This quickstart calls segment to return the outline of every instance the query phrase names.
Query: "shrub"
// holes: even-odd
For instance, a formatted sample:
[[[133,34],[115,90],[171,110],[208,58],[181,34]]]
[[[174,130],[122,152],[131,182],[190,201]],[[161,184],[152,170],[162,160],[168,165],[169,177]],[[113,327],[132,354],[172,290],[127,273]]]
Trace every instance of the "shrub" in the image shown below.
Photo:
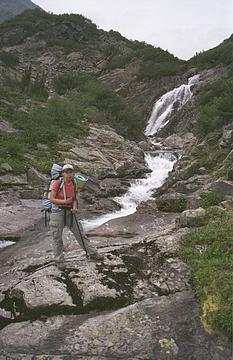
[[[22,92],[33,98],[41,100],[46,100],[48,97],[48,93],[45,85],[46,81],[46,76],[45,71],[37,71],[35,80],[32,80],[32,66],[30,65],[25,71],[20,82],[19,83],[19,88],[20,86]]]
[[[155,62],[151,60],[147,62],[143,62],[140,67],[139,74],[138,72],[137,79],[140,80],[151,80],[149,79],[157,80],[161,78],[161,77],[177,75],[177,74],[181,73],[182,68],[181,64],[175,61],[165,62]]]
[[[209,133],[221,128],[225,125],[232,119],[233,115],[233,109],[232,105],[233,101],[233,75],[228,74],[231,75],[223,79],[213,82],[205,87],[201,94],[199,99],[200,109],[200,114],[197,119],[195,123],[195,127],[197,134],[201,137],[205,136]]]
[[[73,100],[78,108],[76,114],[82,114],[87,116],[89,121],[97,120],[101,123],[110,125],[120,134],[132,139],[140,138],[142,136],[144,125],[143,118],[139,113],[134,110],[132,106],[128,104],[126,100],[118,95],[109,87],[100,81],[89,75],[81,73],[68,73],[59,75],[53,82],[56,91],[60,94],[64,94],[71,89],[76,90],[76,91],[69,95]]]
[[[220,192],[214,191],[210,191],[208,192],[204,192],[200,193],[200,197],[202,198],[202,205],[205,209],[207,207],[216,205],[220,203],[224,198],[224,194]]]

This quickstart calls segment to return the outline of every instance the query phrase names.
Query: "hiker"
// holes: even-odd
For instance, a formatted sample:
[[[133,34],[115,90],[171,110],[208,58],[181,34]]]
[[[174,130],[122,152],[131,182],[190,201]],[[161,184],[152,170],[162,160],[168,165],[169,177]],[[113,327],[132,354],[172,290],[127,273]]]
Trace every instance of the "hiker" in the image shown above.
[[[62,167],[62,180],[58,179],[53,182],[50,197],[52,207],[50,217],[50,229],[52,230],[53,236],[54,259],[57,266],[60,270],[64,270],[65,268],[63,250],[63,244],[62,235],[64,227],[68,226],[81,246],[86,252],[90,259],[98,260],[102,260],[103,256],[98,253],[95,247],[90,244],[89,240],[84,234],[82,226],[75,216],[78,210],[78,202],[76,197],[77,191],[77,186],[74,181],[74,170],[73,165],[67,164]],[[63,184],[61,188],[61,181],[63,181]]]

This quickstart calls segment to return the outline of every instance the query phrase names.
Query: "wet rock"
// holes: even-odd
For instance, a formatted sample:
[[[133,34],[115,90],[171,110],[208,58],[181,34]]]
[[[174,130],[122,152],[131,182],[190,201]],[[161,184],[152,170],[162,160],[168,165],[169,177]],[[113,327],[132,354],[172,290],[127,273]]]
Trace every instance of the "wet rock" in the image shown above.
[[[164,141],[163,140],[164,145],[168,147],[173,149],[176,148],[182,148],[184,144],[184,143],[183,139],[179,136],[175,134],[168,136]]]
[[[204,329],[200,321],[199,308],[192,292],[184,291],[167,297],[154,297],[113,312],[92,317],[86,318],[82,316],[59,316],[51,318],[44,322],[38,321],[33,323],[25,322],[9,325],[2,330],[0,337],[0,343],[3,354],[14,352],[21,353],[34,354],[43,351],[44,356],[65,356],[69,354],[76,358],[83,359],[87,358],[98,360],[106,360],[110,358],[126,358],[130,360],[154,359],[165,360],[169,359],[174,360],[191,358],[201,360],[230,360],[231,354],[230,344],[226,339],[209,334]]]
[[[150,169],[145,166],[145,165],[138,162],[135,162],[135,159],[130,159],[130,160],[119,163],[118,162],[114,164],[114,166],[117,176],[121,178],[123,177],[136,178],[142,177],[146,173],[150,173],[151,171]]]
[[[149,151],[151,148],[151,144],[145,141],[142,141],[138,143],[138,146],[144,151]]]
[[[113,178],[107,178],[105,179],[100,181],[99,183],[99,187],[100,195],[103,197],[113,197],[118,196],[125,192],[127,190],[129,183],[127,185],[124,181],[124,183],[119,179]]]
[[[193,227],[203,225],[205,220],[206,214],[206,210],[202,208],[198,208],[198,209],[191,210],[187,210],[183,211],[177,220],[177,225],[181,227],[183,226],[186,227]]]

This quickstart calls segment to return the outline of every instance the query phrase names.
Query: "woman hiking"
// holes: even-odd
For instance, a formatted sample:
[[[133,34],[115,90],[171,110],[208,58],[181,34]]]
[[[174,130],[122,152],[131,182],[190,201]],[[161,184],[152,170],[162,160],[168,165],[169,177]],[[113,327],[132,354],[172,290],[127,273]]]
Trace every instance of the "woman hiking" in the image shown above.
[[[64,227],[68,226],[81,246],[86,252],[87,256],[91,259],[98,260],[102,260],[103,256],[98,253],[95,247],[91,245],[89,240],[84,234],[82,226],[78,221],[75,215],[78,210],[78,202],[76,197],[77,193],[77,186],[74,180],[74,170],[73,165],[67,164],[62,167],[62,179],[55,180],[52,187],[50,197],[52,204],[52,208],[50,216],[50,229],[52,230],[53,238],[54,259],[55,263],[60,270],[65,270],[63,247],[63,241],[62,236]]]

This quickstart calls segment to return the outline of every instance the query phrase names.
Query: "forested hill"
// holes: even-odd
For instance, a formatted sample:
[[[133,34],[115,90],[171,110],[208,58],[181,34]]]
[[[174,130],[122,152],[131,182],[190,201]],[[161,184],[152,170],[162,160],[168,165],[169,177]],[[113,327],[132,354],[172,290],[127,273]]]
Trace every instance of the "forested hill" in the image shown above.
[[[34,9],[39,8],[39,7],[29,0],[0,0],[0,23],[1,23],[29,9]]]

